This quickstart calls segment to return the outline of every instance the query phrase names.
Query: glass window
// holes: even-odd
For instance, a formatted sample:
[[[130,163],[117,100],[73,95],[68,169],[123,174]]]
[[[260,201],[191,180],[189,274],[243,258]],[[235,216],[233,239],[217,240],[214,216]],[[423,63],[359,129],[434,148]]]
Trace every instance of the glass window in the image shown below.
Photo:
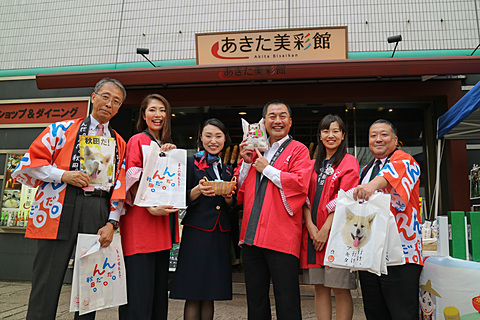
[[[36,192],[36,188],[32,188],[21,184],[13,179],[11,175],[14,170],[20,161],[24,153],[20,154],[7,154],[5,168],[2,205],[0,220],[0,225],[8,227],[18,227],[25,228],[27,225],[31,206]]]

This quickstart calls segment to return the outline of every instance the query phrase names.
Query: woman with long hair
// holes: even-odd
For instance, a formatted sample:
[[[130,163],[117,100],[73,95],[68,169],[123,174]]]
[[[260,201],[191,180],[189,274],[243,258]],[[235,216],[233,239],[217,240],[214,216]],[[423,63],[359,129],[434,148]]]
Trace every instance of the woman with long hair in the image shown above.
[[[331,293],[332,289],[336,299],[336,320],[351,320],[353,316],[353,303],[350,290],[356,288],[355,276],[346,269],[340,269],[324,266],[325,250],[329,235],[335,209],[335,200],[340,189],[347,191],[357,186],[359,181],[359,165],[355,157],[347,153],[347,141],[345,125],[342,119],[336,115],[327,115],[320,121],[318,129],[318,149],[315,160],[312,160],[312,174],[310,179],[307,203],[304,207],[304,224],[302,237],[301,258],[301,266],[304,271],[304,283],[315,285],[315,309],[318,320],[332,319]]]
[[[154,207],[140,207],[133,204],[143,170],[144,161],[148,156],[151,142],[159,143],[161,152],[176,148],[171,139],[171,106],[165,98],[158,94],[149,94],[142,102],[137,123],[137,129],[139,133],[131,137],[127,144],[126,161],[126,214],[121,217],[120,225],[127,280],[127,292],[128,304],[119,307],[119,319],[167,319],[168,311],[168,279],[170,251],[173,242],[178,242],[178,210],[168,205],[161,205]]]
[[[230,252],[230,234],[231,224],[230,219],[231,209],[235,202],[233,194],[216,195],[212,187],[205,184],[205,177],[209,180],[218,180],[231,181],[233,174],[232,167],[222,162],[218,155],[230,145],[230,139],[227,129],[223,123],[216,119],[209,119],[203,124],[198,138],[199,152],[187,160],[187,212],[182,221],[183,227],[182,238],[175,277],[172,282],[170,297],[174,299],[186,299],[184,310],[184,320],[209,320],[214,318],[214,300],[232,300],[232,282]]]

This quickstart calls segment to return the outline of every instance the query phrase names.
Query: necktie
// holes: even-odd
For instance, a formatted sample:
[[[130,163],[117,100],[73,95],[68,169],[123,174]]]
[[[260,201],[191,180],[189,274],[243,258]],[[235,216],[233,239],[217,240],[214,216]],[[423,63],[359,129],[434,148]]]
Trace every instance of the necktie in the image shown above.
[[[222,167],[220,163],[217,163],[218,176],[219,180],[222,180]]]
[[[372,170],[371,175],[369,181],[370,181],[376,177],[380,170],[381,160],[377,159],[375,162],[375,164]]]
[[[97,126],[98,129],[96,135],[99,136],[103,136],[104,134],[103,130],[104,126],[105,125],[99,124]]]

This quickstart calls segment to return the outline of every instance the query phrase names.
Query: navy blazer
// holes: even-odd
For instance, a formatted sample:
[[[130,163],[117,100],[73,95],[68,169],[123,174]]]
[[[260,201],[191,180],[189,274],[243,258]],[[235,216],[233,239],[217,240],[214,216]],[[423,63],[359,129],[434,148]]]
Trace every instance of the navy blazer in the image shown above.
[[[216,228],[217,220],[222,231],[230,231],[231,227],[230,215],[232,207],[227,204],[222,196],[207,197],[202,194],[194,201],[190,201],[190,193],[192,189],[198,185],[199,181],[205,177],[212,181],[217,179],[212,165],[203,170],[199,169],[194,163],[193,157],[188,157],[187,162],[187,190],[186,195],[188,208],[181,224],[208,231],[212,231]],[[231,166],[222,163],[221,179],[225,181],[230,181],[233,176],[233,170]]]

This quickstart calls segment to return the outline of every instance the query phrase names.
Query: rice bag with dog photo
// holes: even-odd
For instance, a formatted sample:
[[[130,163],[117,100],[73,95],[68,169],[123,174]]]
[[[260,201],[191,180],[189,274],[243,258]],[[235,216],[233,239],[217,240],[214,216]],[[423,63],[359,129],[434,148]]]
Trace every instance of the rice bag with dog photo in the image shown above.
[[[86,173],[90,178],[90,182],[89,186],[105,187],[107,188],[112,186],[114,181],[115,175],[115,139],[103,136],[89,136],[79,135],[80,151],[80,171]]]
[[[386,251],[388,222],[390,215],[390,195],[379,193],[372,195],[369,200],[361,203],[353,199],[353,195],[346,193],[340,189],[329,238],[326,249],[324,264],[331,267],[344,268],[352,270],[365,270],[380,275],[382,271],[386,272]]]
[[[243,138],[244,140],[247,139],[248,147],[252,148],[252,149],[256,148],[262,152],[268,150],[268,143],[266,131],[263,118],[257,123],[250,124],[242,118]]]

